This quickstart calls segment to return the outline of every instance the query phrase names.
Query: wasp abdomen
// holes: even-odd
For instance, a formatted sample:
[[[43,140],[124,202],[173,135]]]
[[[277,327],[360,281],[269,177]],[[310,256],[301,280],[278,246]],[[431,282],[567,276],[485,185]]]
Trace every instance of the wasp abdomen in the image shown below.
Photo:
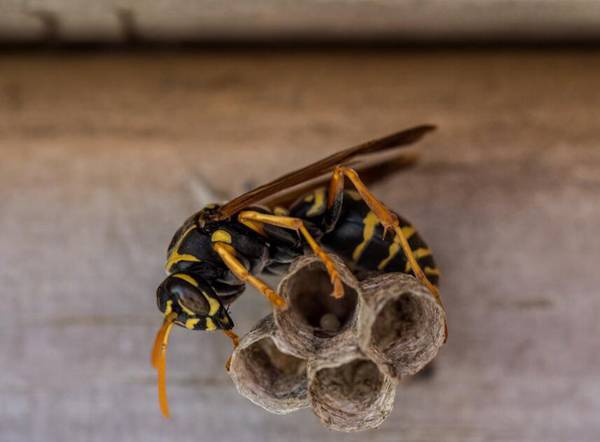
[[[375,271],[413,273],[408,260],[402,249],[400,241],[391,229],[385,236],[383,226],[377,217],[355,191],[347,190],[344,193],[341,212],[333,230],[322,237],[321,242],[328,248],[364,270]],[[397,215],[399,220],[402,231],[419,265],[432,284],[438,285],[439,273],[430,249],[414,227],[408,221]],[[325,217],[327,196],[325,189],[318,189],[312,193],[306,196],[293,207],[292,212],[315,223],[321,223]]]

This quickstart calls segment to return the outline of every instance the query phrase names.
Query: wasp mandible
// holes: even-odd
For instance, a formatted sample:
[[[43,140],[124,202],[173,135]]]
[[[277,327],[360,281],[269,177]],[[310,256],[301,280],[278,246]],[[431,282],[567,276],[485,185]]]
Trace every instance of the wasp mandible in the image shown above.
[[[262,273],[278,274],[286,270],[294,259],[309,249],[321,259],[330,277],[333,289],[332,296],[339,298],[344,295],[342,282],[328,251],[338,254],[356,268],[371,271],[411,273],[431,291],[441,305],[437,286],[439,273],[430,250],[412,225],[389,209],[370,192],[362,178],[364,158],[412,144],[434,129],[432,125],[421,125],[346,149],[254,189],[222,205],[210,204],[186,220],[175,234],[168,248],[165,268],[169,276],[162,282],[157,291],[157,304],[164,317],[163,325],[157,334],[152,355],[153,365],[158,371],[159,403],[164,416],[169,415],[166,394],[166,353],[169,334],[174,324],[192,330],[222,330],[232,341],[233,347],[237,346],[239,339],[233,331],[234,324],[227,307],[243,293],[247,283],[252,285],[278,309],[286,308],[286,301],[258,276]],[[364,168],[365,175],[387,165],[399,168],[412,164],[414,157],[398,155],[393,161],[378,162]],[[330,173],[330,178],[305,185]],[[353,185],[353,190],[344,188],[346,180]],[[378,171],[376,178],[382,177],[385,173]]]

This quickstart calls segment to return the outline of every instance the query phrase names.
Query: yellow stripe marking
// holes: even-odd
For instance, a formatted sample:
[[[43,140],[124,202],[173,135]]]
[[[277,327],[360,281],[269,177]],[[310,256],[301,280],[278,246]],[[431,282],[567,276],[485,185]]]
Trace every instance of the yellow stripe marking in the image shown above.
[[[209,316],[213,316],[216,314],[220,307],[220,303],[215,299],[204,292],[202,292],[204,296],[207,300],[210,306],[209,315]]]
[[[186,274],[181,274],[179,273],[172,276],[183,280],[187,282],[196,287],[198,287],[198,284],[196,280],[190,276]]]
[[[413,250],[413,254],[416,260],[426,256],[431,255],[431,250],[427,248],[418,248],[420,249]],[[408,260],[405,267],[405,272],[408,273],[411,269],[410,263]]]
[[[355,249],[353,253],[352,258],[354,262],[358,262],[367,245],[372,238],[375,232],[375,228],[379,221],[378,217],[372,212],[369,212],[363,221],[364,226],[363,231],[363,240]]]
[[[188,319],[185,324],[185,327],[188,329],[193,330],[195,325],[199,323],[201,319],[197,318],[193,318],[195,319]]]
[[[387,265],[397,254],[401,248],[400,242],[395,239],[394,240],[393,242],[389,247],[388,257],[381,261],[378,267],[379,270],[383,270]]]
[[[401,245],[399,237],[396,234],[392,243],[389,247],[388,257],[381,261],[377,268],[382,271],[387,265],[398,253],[401,249]],[[403,234],[407,240],[415,233],[415,229],[411,226],[407,226],[400,228]]]
[[[416,231],[413,226],[408,225],[410,226],[405,226],[401,228],[401,231],[405,238],[408,240]]]
[[[189,254],[180,254],[178,251],[183,241],[186,237],[197,226],[193,225],[188,228],[181,236],[172,250],[169,256],[165,265],[165,269],[167,273],[171,271],[172,267],[177,263],[181,261],[194,262],[199,262],[200,260],[194,256]]]
[[[426,267],[425,266],[424,271],[426,274],[440,276],[440,270],[436,268]]]
[[[428,248],[418,248],[420,249],[413,250],[413,254],[417,260],[423,257],[431,255],[431,250]]]
[[[209,331],[215,330],[217,328],[213,320],[212,319],[207,317],[206,320],[206,330]]]
[[[190,262],[201,262],[198,258],[192,255],[188,254],[179,254],[175,249],[171,255],[168,260],[165,266],[165,271],[170,272],[173,266],[179,262],[183,261]]]
[[[223,242],[229,244],[231,244],[232,240],[231,235],[230,233],[224,230],[217,230],[212,234],[211,239],[212,242]]]
[[[306,216],[311,217],[319,214],[325,206],[325,188],[318,188],[313,192],[314,198],[314,202],[310,209],[307,211]]]

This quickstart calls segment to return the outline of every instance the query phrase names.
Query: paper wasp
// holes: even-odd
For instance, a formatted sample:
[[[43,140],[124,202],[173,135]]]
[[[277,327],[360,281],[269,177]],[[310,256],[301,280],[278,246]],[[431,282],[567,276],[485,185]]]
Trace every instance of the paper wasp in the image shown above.
[[[285,300],[257,276],[261,273],[279,273],[285,270],[294,259],[309,249],[322,260],[330,276],[334,297],[343,297],[343,287],[337,271],[326,250],[338,254],[358,269],[388,272],[403,272],[412,274],[424,284],[441,304],[437,287],[439,274],[430,250],[412,225],[391,211],[368,190],[357,171],[366,157],[412,144],[435,128],[429,125],[422,125],[346,149],[281,177],[244,194],[222,205],[211,204],[190,217],[175,234],[168,248],[166,267],[168,276],[157,289],[157,306],[164,315],[164,322],[156,337],[152,357],[153,364],[158,371],[159,400],[163,414],[168,417],[166,394],[166,353],[168,338],[173,323],[191,330],[222,330],[236,347],[239,337],[232,331],[234,325],[227,307],[240,296],[249,282],[277,308],[286,308]],[[392,160],[372,164],[364,173],[388,166],[404,167],[412,163],[411,157],[399,155]],[[327,181],[305,184],[329,173],[331,177]],[[346,179],[353,185],[354,190],[344,189]]]

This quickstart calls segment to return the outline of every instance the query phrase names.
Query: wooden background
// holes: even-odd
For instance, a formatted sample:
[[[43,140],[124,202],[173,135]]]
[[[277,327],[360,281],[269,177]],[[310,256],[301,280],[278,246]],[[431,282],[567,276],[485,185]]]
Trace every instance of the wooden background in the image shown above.
[[[405,0],[228,0],[224,1],[200,0],[96,0],[91,3],[77,0],[0,0],[0,41],[59,44],[79,42],[134,43],[146,42],[265,41],[278,42],[285,40],[318,42],[325,40],[347,41],[376,40],[380,41],[423,42],[518,42],[529,41],[562,43],[566,40],[584,42],[600,40],[600,3],[596,0],[429,0],[425,1]]]
[[[0,438],[1,442],[125,441],[333,441],[593,441],[600,435],[600,271],[600,114],[600,59],[597,52],[551,51],[381,51],[293,52],[291,51],[219,52],[88,54],[3,54],[0,59],[0,288]],[[163,276],[162,265],[169,238],[184,218],[204,204],[210,191],[229,196],[336,149],[424,121],[439,124],[440,130],[425,142],[421,166],[374,189],[383,200],[417,225],[434,250],[443,273],[442,285],[449,316],[450,340],[438,356],[433,376],[401,386],[393,414],[379,430],[366,434],[343,435],[324,430],[308,409],[285,417],[268,414],[237,394],[223,368],[230,344],[224,336],[175,330],[169,356],[169,389],[173,420],[162,421],[156,401],[155,375],[149,364],[149,350],[160,319],[153,292]],[[269,308],[259,295],[250,290],[232,310],[241,332],[247,330]]]

